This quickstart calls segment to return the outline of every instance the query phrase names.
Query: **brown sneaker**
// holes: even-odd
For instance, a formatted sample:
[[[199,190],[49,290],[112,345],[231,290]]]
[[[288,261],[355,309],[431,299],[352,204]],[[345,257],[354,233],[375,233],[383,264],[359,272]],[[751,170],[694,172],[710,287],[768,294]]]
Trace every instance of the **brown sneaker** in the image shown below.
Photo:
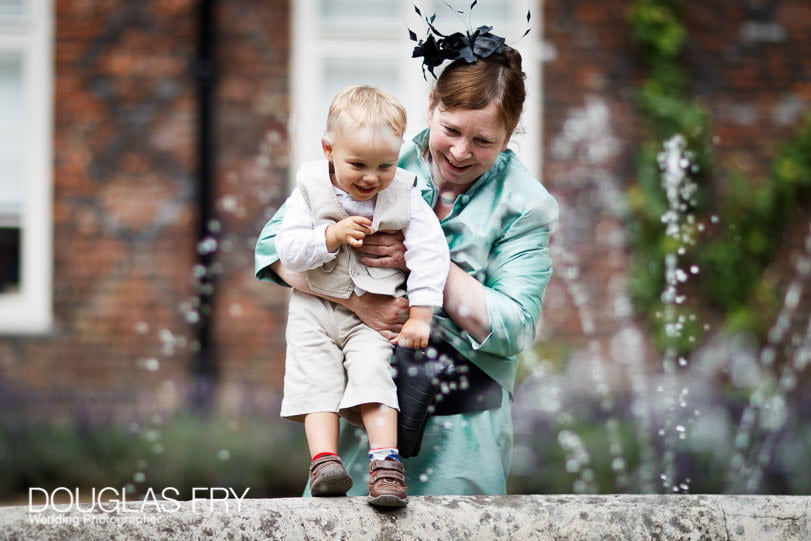
[[[368,495],[367,502],[372,505],[384,507],[404,507],[408,504],[407,489],[404,477],[404,467],[398,460],[370,460],[369,470]]]
[[[344,496],[353,485],[353,481],[344,467],[340,458],[334,455],[325,455],[312,462],[309,469],[310,475],[310,489],[311,495],[315,497],[326,496]]]

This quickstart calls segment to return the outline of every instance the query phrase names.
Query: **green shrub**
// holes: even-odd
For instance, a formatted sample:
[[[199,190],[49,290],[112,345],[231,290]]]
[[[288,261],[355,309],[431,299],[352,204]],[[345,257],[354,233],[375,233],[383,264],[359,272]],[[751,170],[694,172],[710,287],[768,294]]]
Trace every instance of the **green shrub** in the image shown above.
[[[299,496],[306,481],[308,457],[303,428],[278,420],[253,419],[234,421],[183,414],[161,425],[84,425],[77,422],[65,424],[18,424],[0,418],[0,500],[15,500],[26,497],[29,486],[50,489],[62,486],[84,488],[127,487],[135,494],[144,494],[150,486],[157,494],[165,487],[177,488],[182,498],[190,498],[192,487],[232,487],[240,493],[250,487],[249,497]]]
[[[629,9],[628,15],[637,49],[647,74],[639,89],[638,103],[646,131],[637,159],[637,180],[626,190],[630,213],[628,226],[633,248],[630,273],[631,296],[639,313],[646,317],[661,350],[674,345],[671,341],[661,339],[665,322],[658,315],[664,310],[661,295],[665,287],[664,258],[680,249],[679,262],[682,267],[697,265],[701,271],[693,291],[698,297],[689,300],[695,310],[708,308],[720,313],[728,330],[747,331],[763,339],[780,306],[777,290],[764,279],[764,271],[774,260],[780,236],[800,203],[808,198],[811,186],[811,113],[794,137],[783,145],[771,168],[770,179],[757,185],[738,172],[730,172],[728,185],[720,197],[711,156],[709,117],[689,94],[688,79],[680,58],[688,36],[681,20],[680,3],[673,0],[635,0]],[[675,135],[684,137],[692,166],[685,172],[698,189],[689,211],[696,223],[703,222],[704,231],[686,231],[692,242],[676,242],[666,235],[661,219],[668,207],[661,181],[662,174],[657,159],[663,143]],[[676,346],[683,354],[699,344],[694,335],[689,342],[682,341]]]

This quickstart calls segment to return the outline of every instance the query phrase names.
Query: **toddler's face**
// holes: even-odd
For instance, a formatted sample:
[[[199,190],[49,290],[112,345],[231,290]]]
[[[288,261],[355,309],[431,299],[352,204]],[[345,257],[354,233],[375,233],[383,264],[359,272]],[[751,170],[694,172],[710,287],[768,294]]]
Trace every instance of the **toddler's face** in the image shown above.
[[[331,142],[323,139],[322,143],[325,155],[334,165],[334,175],[330,178],[334,185],[348,193],[356,200],[368,200],[390,185],[395,177],[402,137],[386,126],[364,127],[348,126],[340,124],[334,130]]]

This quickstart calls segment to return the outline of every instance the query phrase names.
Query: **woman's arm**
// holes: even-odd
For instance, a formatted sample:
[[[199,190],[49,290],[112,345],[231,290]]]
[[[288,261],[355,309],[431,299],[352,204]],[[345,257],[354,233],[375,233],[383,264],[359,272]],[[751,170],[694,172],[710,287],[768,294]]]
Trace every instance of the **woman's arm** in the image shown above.
[[[485,301],[484,286],[477,280],[469,275],[451,261],[444,291],[443,309],[454,322],[478,341],[483,341],[490,333],[489,318]],[[405,260],[405,249],[402,233],[392,233],[380,232],[365,239],[364,245],[359,251],[368,256],[360,258],[363,264],[371,266],[406,269]]]
[[[455,264],[451,263],[449,272],[444,291],[444,301],[443,308],[450,318],[461,328],[480,343],[490,334],[490,324],[485,297],[484,286],[477,280],[468,274]]]
[[[315,294],[310,290],[305,273],[293,272],[280,263],[276,247],[277,235],[283,221],[286,208],[283,204],[261,230],[255,249],[255,273],[257,278],[284,286],[289,286],[305,293],[317,295],[342,305],[356,314],[366,324],[379,332],[387,339],[392,339],[399,333],[408,315],[408,301],[404,298],[395,298],[367,293],[360,297],[353,293],[348,299],[338,299]]]
[[[515,355],[528,347],[534,339],[544,293],[552,272],[548,245],[554,223],[542,221],[548,218],[548,213],[539,213],[538,209],[533,209],[511,223],[502,234],[502,238],[493,245],[485,272],[484,295],[489,319],[490,333],[479,345],[477,350],[503,356]]]
[[[310,288],[305,273],[293,272],[283,266],[280,262],[276,261],[270,267],[279,277],[291,287],[299,291],[323,298],[341,305],[353,312],[367,325],[381,333],[386,339],[390,340],[397,336],[408,316],[409,305],[407,299],[369,293],[359,296],[354,293],[347,299],[342,299],[314,293]]]
[[[551,264],[548,248],[552,225],[546,218],[557,215],[557,210],[551,214],[540,207],[531,210],[514,221],[493,248],[486,272],[485,282],[481,283],[452,262],[445,287],[443,308],[448,316],[463,330],[479,343],[477,349],[500,356],[514,355],[527,347],[534,337],[544,291],[551,275]],[[404,260],[402,243],[393,235],[378,235],[377,240],[368,251],[375,257],[362,259],[363,263],[372,266],[390,266]]]

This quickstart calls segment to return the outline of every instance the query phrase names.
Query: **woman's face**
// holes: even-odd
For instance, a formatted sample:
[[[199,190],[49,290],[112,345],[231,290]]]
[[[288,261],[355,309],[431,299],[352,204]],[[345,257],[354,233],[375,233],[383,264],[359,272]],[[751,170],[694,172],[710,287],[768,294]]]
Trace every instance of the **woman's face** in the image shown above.
[[[500,120],[498,105],[492,102],[483,109],[462,109],[448,110],[439,105],[429,109],[428,124],[430,129],[429,150],[433,160],[432,173],[434,183],[441,188],[454,188],[462,191],[493,166],[500,152],[506,149],[510,138]]]

